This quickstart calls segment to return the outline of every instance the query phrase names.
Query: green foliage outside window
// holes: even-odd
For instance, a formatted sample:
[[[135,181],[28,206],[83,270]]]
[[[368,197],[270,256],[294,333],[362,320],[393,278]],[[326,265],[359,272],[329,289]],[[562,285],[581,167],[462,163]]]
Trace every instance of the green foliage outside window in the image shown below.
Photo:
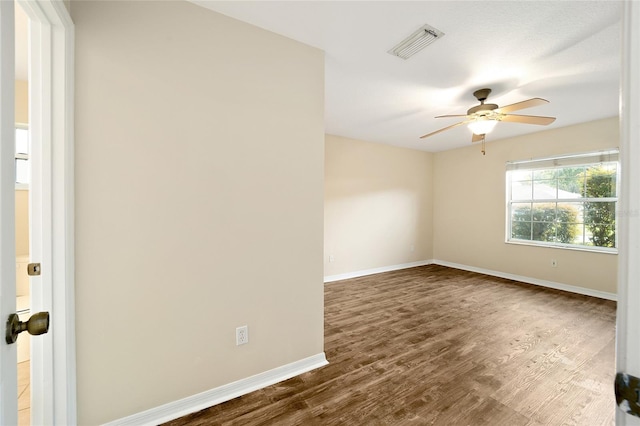
[[[585,224],[592,234],[591,240],[593,245],[603,247],[615,247],[615,203],[611,202],[585,202],[585,211],[584,216]],[[616,171],[609,168],[599,166],[587,169],[586,173],[587,177],[586,182],[586,196],[589,198],[616,197]]]
[[[537,241],[565,243],[573,243],[579,233],[579,226],[576,224],[578,212],[575,208],[568,206],[558,206],[556,211],[556,203],[546,203],[542,204],[533,204],[533,212],[530,204],[513,209],[512,216],[512,238],[519,239]]]

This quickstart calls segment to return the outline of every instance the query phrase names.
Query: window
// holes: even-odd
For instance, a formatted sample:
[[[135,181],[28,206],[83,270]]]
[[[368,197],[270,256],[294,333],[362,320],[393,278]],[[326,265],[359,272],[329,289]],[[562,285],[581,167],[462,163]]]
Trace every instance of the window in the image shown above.
[[[21,126],[17,126],[15,130],[15,174],[16,172],[15,181],[17,187],[26,187],[29,183],[30,172],[29,153],[29,147],[28,128]]]
[[[507,242],[576,248],[612,252],[616,252],[616,225],[618,158],[618,151],[608,151],[553,158],[507,163]]]

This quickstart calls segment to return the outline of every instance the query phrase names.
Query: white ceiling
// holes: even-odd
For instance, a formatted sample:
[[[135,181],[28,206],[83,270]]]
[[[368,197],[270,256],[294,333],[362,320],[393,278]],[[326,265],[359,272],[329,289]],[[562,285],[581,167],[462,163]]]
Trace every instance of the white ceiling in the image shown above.
[[[488,101],[502,106],[534,97],[549,99],[550,104],[516,112],[520,114],[554,116],[558,119],[549,127],[501,122],[487,137],[487,141],[614,116],[618,114],[622,1],[370,1],[225,1],[193,0],[198,4],[221,13],[321,49],[325,51],[325,124],[327,133],[358,139],[430,151],[438,151],[470,145],[471,131],[461,126],[422,141],[419,136],[455,123],[455,119],[433,119],[436,115],[464,113],[477,103],[471,92],[485,86],[494,90]],[[445,36],[406,61],[388,54],[388,50],[424,24],[428,24],[444,32]]]

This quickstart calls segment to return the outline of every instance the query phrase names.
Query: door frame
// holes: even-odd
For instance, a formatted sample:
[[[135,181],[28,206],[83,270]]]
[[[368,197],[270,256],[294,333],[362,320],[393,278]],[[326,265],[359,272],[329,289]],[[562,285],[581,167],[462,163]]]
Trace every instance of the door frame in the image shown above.
[[[31,339],[31,424],[77,424],[75,336],[74,258],[74,28],[69,12],[61,0],[17,0],[30,19],[29,32],[29,121],[31,141],[32,181],[30,185],[30,231],[31,261],[42,263],[42,275],[31,280],[31,312],[51,311],[51,330],[45,339]]]
[[[620,87],[620,137],[621,183],[620,205],[618,215],[619,250],[618,261],[618,288],[616,352],[616,371],[631,374],[640,378],[640,310],[638,306],[640,302],[640,185],[640,170],[637,166],[640,162],[640,78],[640,4],[633,1],[624,1],[622,47],[621,53],[622,59]],[[625,413],[616,407],[616,422],[617,426],[640,425],[640,419]]]
[[[12,265],[15,260],[15,180],[13,174],[15,158],[15,81],[14,26],[15,20],[13,2],[0,2],[0,149],[1,175],[0,182],[0,249],[0,321],[2,342],[0,342],[0,423],[17,422],[17,351],[15,345],[6,344],[4,337],[7,318],[12,313],[16,313],[15,269]]]

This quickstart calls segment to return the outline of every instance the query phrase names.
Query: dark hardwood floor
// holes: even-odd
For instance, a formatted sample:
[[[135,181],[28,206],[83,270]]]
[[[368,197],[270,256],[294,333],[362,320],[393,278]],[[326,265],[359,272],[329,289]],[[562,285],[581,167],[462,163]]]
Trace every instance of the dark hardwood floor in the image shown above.
[[[615,302],[548,289],[474,273],[433,265],[325,284],[325,351],[330,365],[174,421],[168,425],[493,425],[517,426],[522,425],[613,425],[615,400],[613,392],[615,369]]]

